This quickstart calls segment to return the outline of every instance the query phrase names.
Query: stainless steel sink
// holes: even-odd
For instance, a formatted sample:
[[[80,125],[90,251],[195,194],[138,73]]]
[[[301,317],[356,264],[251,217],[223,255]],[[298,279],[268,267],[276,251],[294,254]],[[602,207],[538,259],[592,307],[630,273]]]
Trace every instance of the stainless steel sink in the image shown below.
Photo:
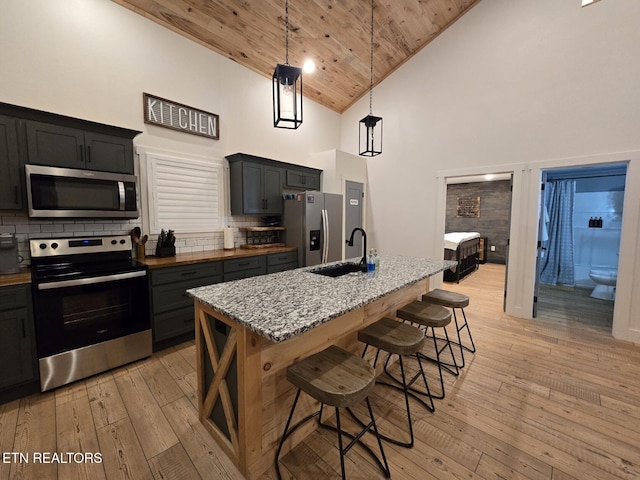
[[[313,273],[331,277],[337,277],[345,275],[352,273],[361,272],[366,272],[366,266],[364,267],[360,265],[355,263],[348,262],[329,266],[325,266],[310,270],[310,273]]]

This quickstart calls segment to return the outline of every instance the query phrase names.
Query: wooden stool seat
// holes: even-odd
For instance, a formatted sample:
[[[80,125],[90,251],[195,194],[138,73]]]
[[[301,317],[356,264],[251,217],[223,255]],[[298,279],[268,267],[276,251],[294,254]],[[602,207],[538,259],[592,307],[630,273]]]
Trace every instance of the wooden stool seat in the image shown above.
[[[381,438],[378,432],[368,396],[375,386],[375,371],[364,359],[333,345],[324,350],[299,361],[287,368],[287,379],[298,389],[276,452],[275,465],[277,478],[281,479],[279,460],[283,445],[289,436],[308,421],[317,417],[318,426],[336,431],[338,435],[338,446],[342,480],[346,478],[344,457],[357,442],[377,464],[386,478],[390,478],[390,473]],[[342,431],[340,416],[340,408],[349,408],[365,400],[371,422],[367,423],[357,435]],[[302,391],[321,403],[320,408],[291,426],[292,420]],[[322,423],[322,415],[325,404],[335,407],[336,426]],[[375,435],[380,453],[379,458],[365,443],[361,442],[361,437],[370,431]],[[343,446],[343,435],[351,439],[347,447]]]
[[[382,439],[400,446],[411,448],[414,444],[414,436],[409,399],[410,395],[425,406],[432,413],[435,409],[426,377],[423,368],[420,353],[425,341],[425,334],[418,328],[388,317],[384,317],[376,322],[366,327],[358,332],[358,340],[366,344],[362,356],[364,357],[369,346],[374,347],[377,351],[374,362],[374,369],[381,350],[388,353],[384,368],[385,373],[398,385],[378,381],[378,384],[394,388],[402,391],[404,395],[408,426],[409,440],[405,441],[379,433]],[[411,380],[407,381],[403,356],[413,356],[417,359],[419,370]],[[401,381],[394,377],[387,369],[392,354],[398,354],[401,377]],[[420,391],[412,387],[415,382],[421,378],[424,385],[424,391]],[[356,421],[362,425],[364,424],[349,410]],[[427,398],[429,403],[425,402],[420,396]]]
[[[456,360],[456,365],[460,368],[464,368],[465,362],[464,349],[474,354],[476,349],[466,317],[465,309],[469,304],[469,297],[466,295],[441,289],[435,289],[422,296],[422,301],[431,304],[450,308],[452,310],[457,336],[457,341],[451,341],[459,347],[460,361]],[[464,345],[462,341],[461,332],[466,329],[468,337],[467,345]],[[463,318],[459,324],[458,318],[455,310],[459,308],[462,313]]]
[[[341,408],[353,406],[366,398],[374,388],[375,382],[375,374],[371,365],[362,359],[336,346],[332,345],[326,349],[302,360],[294,364],[287,369],[287,378],[292,384],[322,403]]]
[[[435,289],[422,296],[422,301],[451,308],[466,308],[469,304],[469,297],[466,295],[441,289]]]
[[[419,324],[426,327],[432,327],[437,328],[444,327],[450,323],[451,319],[451,311],[439,305],[434,305],[419,301],[413,301],[397,311],[398,318]]]
[[[444,382],[442,370],[444,369],[455,376],[459,375],[459,368],[456,362],[451,345],[453,343],[449,339],[446,327],[451,321],[452,315],[450,310],[442,306],[419,301],[413,301],[397,310],[397,317],[404,320],[420,325],[424,327],[424,335],[428,337],[428,330],[431,329],[435,352],[435,358],[427,356],[420,352],[418,356],[436,363],[438,366],[441,394],[431,394],[432,398],[444,399],[445,395]],[[441,354],[448,349],[451,359],[450,363],[444,361],[441,357]],[[435,333],[435,328],[442,328],[445,339],[439,339]],[[438,339],[444,342],[440,348],[438,345]]]
[[[422,349],[425,339],[423,332],[407,324],[401,323],[389,317],[383,317],[383,318],[358,332],[358,340],[373,347],[380,349],[392,354],[403,355],[411,355],[417,353]]]

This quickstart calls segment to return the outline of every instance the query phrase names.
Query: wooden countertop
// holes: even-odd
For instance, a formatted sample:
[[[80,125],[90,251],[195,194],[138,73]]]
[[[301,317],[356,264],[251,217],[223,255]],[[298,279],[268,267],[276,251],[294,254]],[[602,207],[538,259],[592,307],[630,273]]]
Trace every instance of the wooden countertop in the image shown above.
[[[26,284],[31,283],[31,272],[28,267],[21,268],[19,273],[11,274],[6,274],[0,275],[0,287],[15,285]]]
[[[268,254],[295,251],[296,247],[267,247],[258,249],[247,249],[239,248],[231,250],[212,250],[200,252],[178,254],[173,257],[161,257],[149,256],[139,262],[148,266],[149,270],[150,269],[206,262],[211,261],[239,258],[250,256],[264,255]]]
[[[150,256],[139,262],[147,265],[149,269],[206,262],[220,260],[238,258],[276,253],[295,251],[296,247],[266,247],[258,249],[244,249],[240,248],[231,250],[211,250],[202,252],[178,254],[173,257],[161,257]],[[31,283],[31,270],[27,267],[22,267],[19,273],[13,274],[0,274],[0,287],[7,286],[25,284]]]

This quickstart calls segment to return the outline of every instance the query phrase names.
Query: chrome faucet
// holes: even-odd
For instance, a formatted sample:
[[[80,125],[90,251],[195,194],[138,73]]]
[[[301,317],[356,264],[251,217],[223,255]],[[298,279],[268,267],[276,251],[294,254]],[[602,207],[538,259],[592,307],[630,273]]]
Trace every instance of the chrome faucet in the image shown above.
[[[366,257],[367,247],[366,232],[361,227],[355,227],[351,233],[350,238],[346,242],[350,247],[353,246],[354,235],[356,231],[360,231],[362,235],[363,243],[363,255],[360,264],[366,270]]]

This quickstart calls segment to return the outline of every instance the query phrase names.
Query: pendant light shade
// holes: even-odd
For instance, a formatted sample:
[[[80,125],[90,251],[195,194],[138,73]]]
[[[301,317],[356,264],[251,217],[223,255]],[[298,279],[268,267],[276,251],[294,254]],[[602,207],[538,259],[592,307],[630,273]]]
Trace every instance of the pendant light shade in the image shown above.
[[[374,42],[374,0],[371,0],[371,33],[370,68],[370,76],[369,115],[360,120],[359,127],[359,155],[364,156],[375,156],[382,153],[382,129],[383,121],[382,117],[372,115],[372,100],[373,78],[373,64]]]
[[[383,121],[382,117],[368,115],[359,121],[359,154],[362,156],[375,156],[382,153],[382,127]]]
[[[290,66],[288,59],[288,33],[289,27],[288,0],[285,0],[285,64],[278,64],[275,69],[272,78],[273,112],[274,126],[278,128],[296,129],[302,124],[303,116],[302,93],[302,68]]]
[[[278,64],[275,69],[272,80],[274,123],[274,127],[281,128],[297,129],[302,123],[303,114],[302,105],[302,68],[286,65]]]

